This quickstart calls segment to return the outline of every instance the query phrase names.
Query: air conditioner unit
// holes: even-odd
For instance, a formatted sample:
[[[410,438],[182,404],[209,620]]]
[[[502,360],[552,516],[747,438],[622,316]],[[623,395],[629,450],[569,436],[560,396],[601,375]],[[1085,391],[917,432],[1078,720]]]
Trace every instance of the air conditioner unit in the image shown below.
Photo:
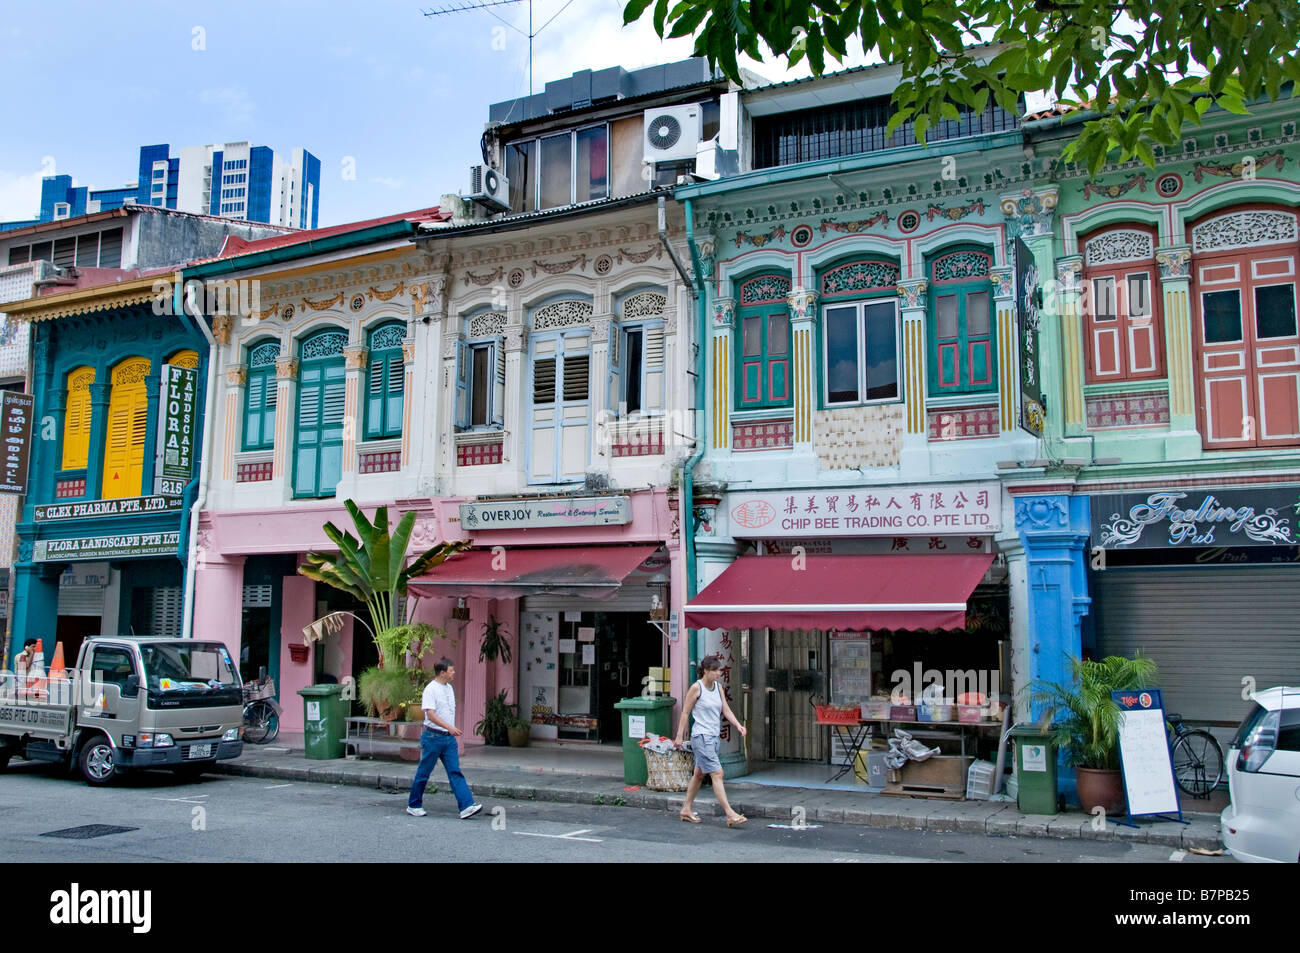
[[[649,163],[662,163],[695,159],[702,136],[702,111],[698,104],[647,109],[644,114],[644,162]]]
[[[509,184],[507,178],[496,170],[486,165],[473,165],[471,169],[471,182],[469,194],[465,197],[493,211],[505,211],[510,209],[509,194]]]

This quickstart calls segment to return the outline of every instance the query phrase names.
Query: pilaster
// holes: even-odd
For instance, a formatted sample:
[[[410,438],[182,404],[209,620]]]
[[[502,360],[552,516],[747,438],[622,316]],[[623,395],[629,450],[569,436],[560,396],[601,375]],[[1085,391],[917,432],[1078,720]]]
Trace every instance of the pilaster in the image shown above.
[[[791,322],[791,377],[793,385],[793,443],[795,452],[813,453],[812,419],[816,401],[816,370],[814,362],[815,339],[814,328],[818,292],[795,286],[787,297]]]
[[[729,416],[733,386],[731,364],[733,351],[732,342],[736,319],[736,299],[731,297],[717,297],[713,303],[713,318],[709,360],[710,364],[707,394],[708,405],[706,414],[709,431],[709,447],[713,450],[729,450],[730,430]]]
[[[1157,249],[1156,258],[1160,276],[1170,413],[1169,435],[1166,439],[1166,459],[1194,459],[1201,456],[1202,442],[1196,415],[1196,370],[1194,366],[1193,337],[1190,302],[1190,281],[1191,247],[1185,244],[1165,246]]]
[[[295,401],[299,361],[295,358],[283,353],[276,361],[277,401],[276,407],[274,451],[272,479],[283,487],[288,462],[287,455],[292,452],[290,431]]]
[[[369,353],[368,348],[363,344],[355,344],[344,347],[345,365],[345,396],[342,458],[342,473],[346,475],[353,473],[356,468],[356,448],[358,431],[362,426],[359,404]]]
[[[910,475],[922,476],[930,474],[930,465],[926,409],[927,377],[927,342],[926,319],[928,304],[928,282],[924,279],[900,281],[897,289],[901,316],[902,390],[904,400],[906,428],[902,448],[902,469]]]
[[[1063,398],[1062,402],[1065,436],[1083,436],[1087,431],[1083,391],[1084,372],[1083,333],[1080,308],[1082,285],[1083,256],[1070,256],[1056,260],[1057,301],[1059,306],[1062,343]]]

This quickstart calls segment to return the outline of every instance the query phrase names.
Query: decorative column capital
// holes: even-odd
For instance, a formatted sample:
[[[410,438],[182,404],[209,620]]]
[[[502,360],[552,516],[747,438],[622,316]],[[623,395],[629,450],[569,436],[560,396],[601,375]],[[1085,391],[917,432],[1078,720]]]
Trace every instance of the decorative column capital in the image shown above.
[[[1007,300],[1014,297],[1014,269],[1010,267],[991,268],[989,273],[990,281],[993,286],[993,294],[994,300]]]
[[[212,318],[212,330],[213,336],[217,343],[224,346],[229,344],[233,322],[231,315],[217,315]]]
[[[731,297],[721,297],[713,299],[714,327],[734,328],[735,322],[736,299]]]
[[[412,336],[408,336],[402,340],[403,363],[408,364],[413,364],[415,356],[416,339]]]
[[[234,387],[245,387],[248,368],[246,364],[241,364],[228,365],[226,372],[226,380],[228,385]]]
[[[925,309],[927,305],[927,295],[928,283],[926,279],[915,279],[907,281],[900,281],[897,287],[897,292],[900,298],[900,307],[905,310]]]
[[[600,343],[607,343],[609,339],[612,322],[612,316],[608,315],[593,315],[591,322],[593,344]]]
[[[277,380],[292,380],[297,378],[299,363],[298,359],[290,356],[282,355],[276,359],[276,374]]]
[[[792,321],[812,321],[815,317],[815,307],[819,297],[818,292],[800,287],[795,287],[787,297],[787,301]]]
[[[1155,255],[1160,274],[1161,281],[1180,280],[1188,280],[1190,276],[1190,269],[1191,249],[1189,245],[1167,246],[1158,249]]]
[[[528,328],[522,325],[506,326],[503,332],[504,348],[507,353],[515,353],[522,352],[527,345],[528,337]]]
[[[432,276],[427,280],[409,285],[408,290],[412,303],[413,313],[420,314],[441,316],[445,314],[446,306],[446,297],[450,284],[450,276],[444,273]]]
[[[367,366],[369,351],[366,345],[362,344],[350,345],[344,347],[345,363],[346,370],[364,370]]]
[[[442,357],[445,359],[456,359],[458,347],[461,339],[457,334],[451,333],[444,333],[442,340]]]
[[[89,389],[91,396],[92,404],[99,404],[108,405],[111,394],[111,382],[107,381],[97,381],[89,384]]]
[[[1083,266],[1083,259],[1081,255],[1057,258],[1056,267],[1056,274],[1059,290],[1064,294],[1078,293],[1081,289]]]
[[[1052,235],[1054,213],[1058,199],[1058,188],[1036,189],[1026,188],[1019,193],[1002,197],[1001,210],[1006,218],[1009,231],[1024,239]]]

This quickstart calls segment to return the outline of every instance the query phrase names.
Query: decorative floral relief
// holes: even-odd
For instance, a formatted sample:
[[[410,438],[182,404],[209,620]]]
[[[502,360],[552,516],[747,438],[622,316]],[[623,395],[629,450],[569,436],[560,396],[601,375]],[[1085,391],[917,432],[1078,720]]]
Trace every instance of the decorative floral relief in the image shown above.
[[[113,386],[144,381],[150,370],[150,361],[143,359],[129,361],[120,366],[113,372],[112,379]]]
[[[623,300],[621,308],[621,316],[623,320],[630,320],[640,318],[656,317],[661,316],[667,305],[667,295],[654,291],[643,291],[629,296]]]
[[[789,295],[788,302],[792,319],[796,321],[805,321],[811,319],[818,296],[816,292],[803,289],[796,289]]]
[[[479,286],[486,286],[501,279],[504,273],[503,267],[499,267],[494,271],[480,275],[476,275],[471,272],[465,271],[464,280]]]
[[[297,377],[299,363],[298,359],[290,357],[279,357],[276,361],[276,373],[277,379],[286,380],[290,380]]]
[[[254,368],[274,365],[280,354],[280,346],[278,342],[269,342],[256,346],[250,353],[248,363],[250,368]]]
[[[1191,252],[1186,248],[1166,251],[1161,251],[1156,254],[1156,259],[1162,280],[1188,277]]]
[[[719,298],[714,300],[714,322],[716,326],[725,327],[734,326],[736,301],[732,298]]]
[[[585,268],[588,261],[588,255],[582,254],[574,258],[563,261],[550,263],[534,260],[532,264],[531,273],[535,278],[539,269],[549,274],[556,275],[566,273],[575,267]]]
[[[303,305],[315,311],[323,311],[342,303],[345,298],[344,292],[340,292],[331,298],[319,301],[314,301],[304,298]]]
[[[1103,233],[1088,240],[1085,245],[1085,255],[1089,266],[1122,262],[1148,260],[1153,256],[1154,244],[1152,236],[1144,231],[1129,229],[1117,229]]]
[[[787,299],[791,289],[791,280],[781,275],[769,274],[750,279],[741,285],[739,299],[739,303],[743,305],[753,303],[769,301],[779,301],[783,302]]]
[[[71,375],[68,377],[68,392],[73,393],[84,391],[88,391],[94,380],[95,372],[93,369],[87,369]]]
[[[786,235],[786,230],[783,226],[779,226],[767,233],[758,233],[752,234],[744,232],[738,232],[735,241],[737,247],[748,243],[760,248],[765,246],[773,240],[783,240]]]
[[[382,350],[397,349],[401,347],[407,331],[405,325],[395,324],[389,324],[378,329],[370,335],[370,349],[376,351]]]
[[[889,220],[889,213],[884,210],[867,219],[848,222],[836,222],[830,219],[823,219],[819,226],[820,233],[825,236],[828,230],[843,233],[856,233],[864,231],[877,225],[888,226]]]
[[[966,205],[956,206],[946,208],[936,204],[929,204],[926,213],[928,221],[933,221],[936,217],[940,217],[956,221],[973,214],[984,214],[986,207],[983,200],[976,200]]]
[[[1145,192],[1147,185],[1147,179],[1145,174],[1137,174],[1121,183],[1117,183],[1103,186],[1093,182],[1086,183],[1081,191],[1084,199],[1089,199],[1093,193],[1112,199],[1120,197],[1136,187],[1141,192]]]
[[[368,293],[372,300],[376,299],[384,301],[391,300],[406,290],[404,282],[399,282],[395,287],[387,291],[382,291],[374,287],[370,287]]]
[[[949,281],[988,276],[991,268],[991,259],[987,254],[976,252],[956,252],[944,256],[936,260],[934,266],[934,277],[936,281]]]
[[[579,300],[568,300],[554,303],[535,310],[533,317],[533,329],[540,331],[590,324],[594,309],[592,303]]]
[[[468,336],[472,339],[497,336],[503,332],[507,322],[507,315],[502,312],[488,312],[473,316],[469,321],[467,330]]]
[[[1198,252],[1227,248],[1272,244],[1297,241],[1297,222],[1295,214],[1265,210],[1244,210],[1219,216],[1197,225],[1193,230],[1193,250]]]
[[[640,264],[645,262],[653,256],[657,258],[662,258],[663,252],[662,244],[655,244],[646,249],[644,252],[633,252],[626,249],[619,249],[618,256],[618,263],[621,264],[626,260],[636,264]]]
[[[339,331],[319,334],[303,342],[300,353],[302,359],[320,358],[341,355],[347,343],[347,333]]]
[[[368,364],[369,351],[364,347],[357,345],[344,348],[345,358],[345,366],[349,369],[364,369]]]
[[[914,280],[897,284],[897,292],[902,299],[902,306],[906,309],[926,308],[926,300],[927,282],[923,280]]]
[[[1281,173],[1285,159],[1284,152],[1278,151],[1256,158],[1252,157],[1245,157],[1253,160],[1253,164],[1243,160],[1232,164],[1198,163],[1194,166],[1193,178],[1199,184],[1205,174],[1221,177],[1241,178],[1247,168],[1252,168],[1256,171],[1273,166]]]
[[[822,295],[830,295],[886,288],[897,285],[900,274],[899,268],[891,263],[882,261],[858,261],[835,267],[822,276],[821,291]]]

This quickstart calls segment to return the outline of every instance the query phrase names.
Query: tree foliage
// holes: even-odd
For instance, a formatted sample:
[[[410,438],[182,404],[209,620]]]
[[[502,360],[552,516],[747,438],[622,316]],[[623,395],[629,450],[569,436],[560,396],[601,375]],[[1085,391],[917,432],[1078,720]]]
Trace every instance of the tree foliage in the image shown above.
[[[842,62],[855,35],[865,51],[902,70],[890,130],[913,120],[918,139],[945,118],[958,119],[957,104],[982,111],[990,100],[1005,110],[1018,113],[1018,98],[1033,91],[1052,95],[1064,105],[1088,106],[1093,112],[1064,156],[1096,173],[1115,149],[1121,162],[1134,157],[1154,166],[1153,143],[1177,144],[1184,122],[1198,123],[1211,104],[1241,114],[1252,101],[1277,99],[1300,78],[1300,4],[1292,0],[1255,0],[1227,5],[1214,0],[1080,0],[690,0],[628,0],[624,13],[625,24],[651,13],[655,30],[663,37],[696,36],[695,52],[739,82],[738,53],[761,61],[764,47],[793,66],[806,58],[814,74],[822,74],[829,59]]]

